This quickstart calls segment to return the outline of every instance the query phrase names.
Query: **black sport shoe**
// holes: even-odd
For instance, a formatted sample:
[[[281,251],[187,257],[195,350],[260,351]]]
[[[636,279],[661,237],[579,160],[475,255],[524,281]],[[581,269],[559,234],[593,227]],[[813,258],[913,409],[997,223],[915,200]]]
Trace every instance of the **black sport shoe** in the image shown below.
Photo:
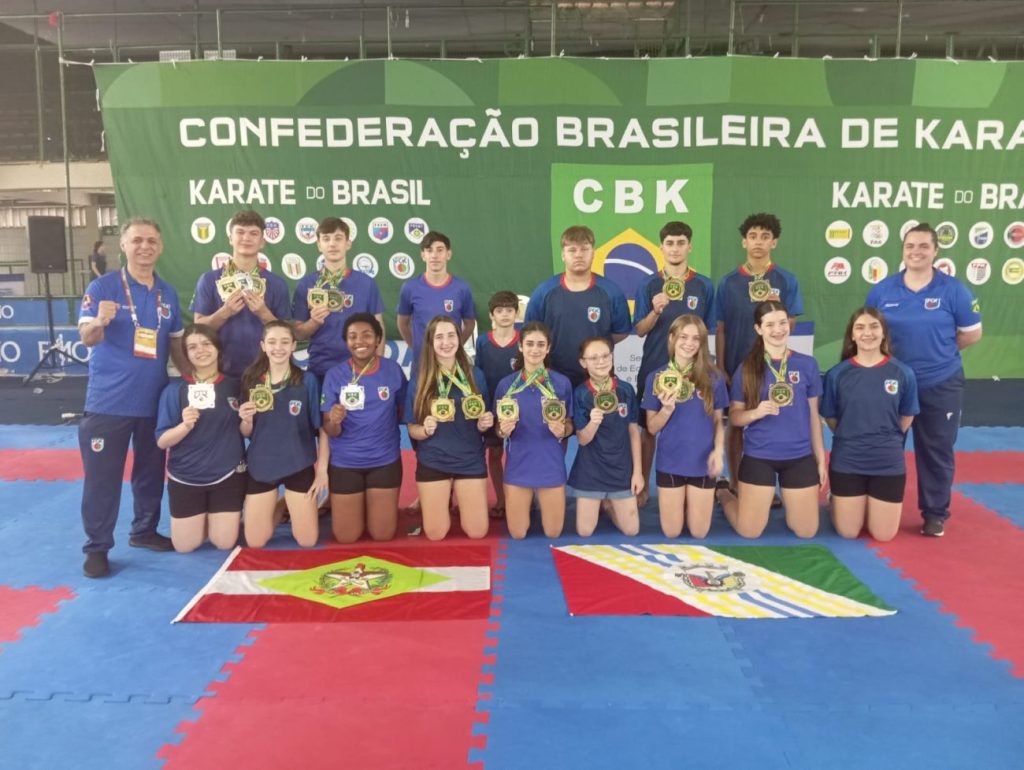
[[[944,534],[944,524],[943,520],[936,518],[926,518],[921,529],[921,534],[930,537],[942,537]]]
[[[108,576],[110,573],[109,563],[107,553],[102,551],[98,551],[88,553],[83,565],[83,574],[89,578],[99,578]]]
[[[151,533],[151,534],[135,536],[130,537],[129,542],[130,547],[143,548],[154,551],[163,552],[173,551],[173,545],[171,539],[158,533]]]

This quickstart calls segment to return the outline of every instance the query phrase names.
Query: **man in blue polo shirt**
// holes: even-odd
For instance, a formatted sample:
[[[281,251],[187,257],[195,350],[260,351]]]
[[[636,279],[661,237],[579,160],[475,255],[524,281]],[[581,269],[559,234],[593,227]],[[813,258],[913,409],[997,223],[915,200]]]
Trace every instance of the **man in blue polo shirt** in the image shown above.
[[[881,311],[889,326],[893,351],[897,359],[911,368],[917,379],[920,412],[912,424],[918,492],[918,502],[923,520],[922,535],[937,537],[944,535],[944,523],[948,518],[955,467],[954,447],[959,427],[965,381],[960,351],[981,340],[982,326],[979,303],[960,281],[933,267],[939,249],[936,231],[925,222],[906,231],[903,246],[903,262],[906,269],[881,281],[868,294],[866,304]]]
[[[460,330],[460,337],[462,345],[472,336],[476,325],[476,311],[471,289],[466,282],[448,272],[448,264],[452,256],[451,241],[444,233],[430,230],[424,237],[420,245],[425,267],[423,275],[406,281],[401,288],[397,313],[397,327],[403,339],[412,351],[411,388],[415,390],[417,367],[424,334],[430,320],[439,315],[446,315],[454,319]]]
[[[746,262],[722,278],[715,293],[711,315],[715,322],[715,347],[717,364],[722,368],[729,386],[736,370],[750,351],[755,339],[753,312],[758,303],[768,300],[781,301],[786,307],[791,319],[803,314],[803,300],[796,276],[774,264],[772,255],[781,234],[781,222],[771,213],[757,213],[747,217],[739,227],[742,247],[746,253]],[[726,456],[733,488],[743,449],[743,431],[729,427],[727,433]]]
[[[538,286],[530,297],[524,321],[543,321],[551,331],[553,340],[550,357],[552,368],[568,377],[574,390],[587,378],[579,362],[579,345],[585,338],[597,336],[606,338],[612,346],[629,335],[631,327],[629,308],[622,290],[611,281],[592,272],[595,238],[589,227],[573,226],[565,230],[560,240],[565,272],[551,277]]]
[[[317,229],[318,245],[324,257],[324,265],[321,270],[306,275],[297,283],[292,302],[292,318],[296,321],[295,330],[297,339],[309,339],[309,370],[315,374],[322,384],[326,371],[350,357],[344,336],[345,319],[356,313],[372,313],[383,327],[384,305],[380,291],[373,278],[347,266],[347,254],[351,246],[349,227],[345,221],[336,217],[328,217],[321,221]],[[384,356],[383,339],[376,354]],[[317,290],[313,296],[309,290]]]
[[[92,348],[84,416],[79,427],[79,441],[84,470],[82,517],[86,535],[84,575],[95,579],[109,574],[108,552],[114,545],[113,533],[118,516],[125,463],[130,441],[134,455],[131,481],[134,506],[134,518],[128,545],[159,551],[172,551],[171,539],[157,533],[164,482],[165,453],[157,447],[155,434],[159,397],[168,380],[167,362],[170,355],[181,372],[189,368],[182,351],[182,327],[178,297],[173,287],[155,274],[155,266],[163,248],[159,226],[153,221],[136,217],[123,225],[120,245],[126,257],[126,268],[92,280],[81,302],[78,326],[82,343]]]
[[[240,378],[245,370],[259,356],[264,324],[277,319],[288,320],[290,313],[289,291],[284,280],[259,266],[258,256],[265,243],[264,234],[265,220],[258,212],[249,210],[236,213],[229,222],[229,239],[233,252],[232,258],[223,268],[209,271],[199,277],[191,306],[195,322],[207,324],[218,331],[223,348],[222,371],[230,377]]]
[[[711,313],[715,288],[710,278],[699,274],[687,264],[692,248],[692,228],[684,222],[674,221],[666,224],[660,231],[660,240],[664,266],[663,271],[653,275],[637,289],[634,310],[634,328],[637,335],[644,338],[642,359],[636,382],[639,398],[643,398],[643,390],[649,374],[667,366],[668,360],[667,342],[670,328],[674,320],[684,314],[696,315],[712,332]],[[649,480],[656,440],[646,429],[646,410],[640,410],[642,470],[645,486],[638,498],[639,507],[645,505],[649,497]]]

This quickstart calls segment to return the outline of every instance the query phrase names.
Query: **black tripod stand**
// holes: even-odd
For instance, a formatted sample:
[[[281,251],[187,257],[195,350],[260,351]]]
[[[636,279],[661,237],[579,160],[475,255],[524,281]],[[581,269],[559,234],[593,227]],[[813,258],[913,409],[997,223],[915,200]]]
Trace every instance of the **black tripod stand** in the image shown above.
[[[87,366],[88,362],[75,354],[71,344],[63,346],[57,342],[54,324],[52,303],[53,299],[50,285],[49,272],[43,272],[46,301],[48,336],[49,344],[45,352],[41,357],[39,362],[23,382],[23,386],[29,384],[41,369],[62,369],[66,363],[71,362]]]

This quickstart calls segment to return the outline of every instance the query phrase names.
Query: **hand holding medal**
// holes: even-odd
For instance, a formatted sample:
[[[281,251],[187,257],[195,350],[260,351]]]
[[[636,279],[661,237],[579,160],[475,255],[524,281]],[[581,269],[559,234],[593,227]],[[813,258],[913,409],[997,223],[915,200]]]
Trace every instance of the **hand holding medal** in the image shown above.
[[[340,425],[344,420],[347,415],[347,410],[341,403],[335,403],[326,414],[326,420],[333,425]]]
[[[182,412],[182,424],[190,431],[193,429],[199,418],[200,414],[198,408],[191,406],[187,406]]]

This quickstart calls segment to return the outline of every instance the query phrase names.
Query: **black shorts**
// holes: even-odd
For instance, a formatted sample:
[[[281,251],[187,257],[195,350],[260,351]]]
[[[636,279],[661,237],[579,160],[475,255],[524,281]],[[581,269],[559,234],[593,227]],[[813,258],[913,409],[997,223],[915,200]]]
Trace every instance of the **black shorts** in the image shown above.
[[[777,475],[781,488],[799,489],[819,486],[819,479],[816,458],[812,455],[789,460],[766,460],[743,455],[737,479],[746,484],[775,487]]]
[[[315,475],[314,467],[310,466],[289,476],[278,479],[272,482],[261,482],[249,476],[247,494],[258,494],[275,490],[283,484],[286,490],[303,494],[307,493],[314,483]]]
[[[226,478],[214,484],[198,486],[187,484],[168,478],[167,486],[170,511],[172,518],[187,518],[207,513],[241,512],[246,491],[248,477],[245,471],[233,473]]]
[[[685,486],[691,486],[702,489],[714,489],[716,484],[716,479],[709,476],[683,476],[656,471],[656,486],[660,488],[677,488]]]
[[[440,471],[424,465],[418,462],[416,470],[415,479],[418,482],[454,481],[466,479],[487,479],[487,475],[486,471],[476,474],[458,474],[446,471]]]
[[[328,469],[330,494],[338,495],[359,494],[368,489],[395,489],[401,487],[403,476],[403,466],[400,458],[386,465],[367,468],[342,468],[331,465]]]
[[[843,473],[830,468],[829,475],[831,491],[834,496],[843,497],[858,497],[866,495],[884,502],[895,503],[903,503],[906,481],[906,474],[890,475],[872,475]]]

